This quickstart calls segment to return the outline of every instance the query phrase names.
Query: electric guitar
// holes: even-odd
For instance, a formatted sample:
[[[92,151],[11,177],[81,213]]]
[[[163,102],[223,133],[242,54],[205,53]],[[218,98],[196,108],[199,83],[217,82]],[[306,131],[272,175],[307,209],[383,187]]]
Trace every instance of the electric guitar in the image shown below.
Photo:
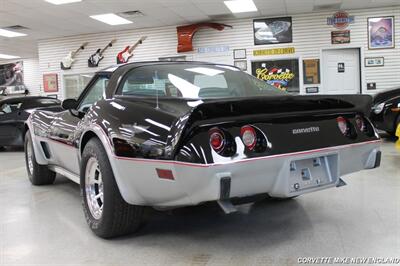
[[[103,53],[116,42],[116,39],[114,39],[108,44],[107,45],[104,49],[97,49],[97,51],[93,54],[92,54],[88,60],[88,67],[98,67],[100,61],[104,59]]]
[[[77,55],[79,51],[85,49],[85,48],[88,44],[88,42],[84,42],[76,51],[72,51],[64,58],[63,58],[60,64],[61,65],[61,69],[66,70],[67,70],[71,69],[73,62],[74,64],[75,59],[74,59],[76,55]]]
[[[132,46],[128,46],[122,51],[117,55],[117,64],[120,64],[127,63],[132,56],[133,56],[133,52],[136,47],[144,41],[147,37],[148,36],[143,36]]]

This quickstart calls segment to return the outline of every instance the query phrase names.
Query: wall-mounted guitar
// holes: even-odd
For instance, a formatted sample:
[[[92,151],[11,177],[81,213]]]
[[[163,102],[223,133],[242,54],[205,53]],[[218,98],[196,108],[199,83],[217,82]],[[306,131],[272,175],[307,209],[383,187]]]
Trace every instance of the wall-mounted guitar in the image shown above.
[[[73,62],[74,64],[75,59],[74,59],[76,55],[77,55],[79,51],[85,49],[85,48],[88,44],[88,42],[85,42],[75,51],[68,52],[70,53],[64,58],[63,59],[60,64],[61,65],[61,69],[66,70],[67,70],[71,69]]]
[[[117,64],[120,64],[127,63],[132,56],[133,56],[133,52],[136,47],[140,44],[147,38],[147,36],[143,36],[133,45],[132,46],[128,46],[122,51],[117,55]]]
[[[103,53],[116,42],[116,39],[114,39],[108,44],[107,45],[104,49],[99,49],[93,54],[92,54],[88,60],[88,67],[98,67],[100,61],[104,59]]]

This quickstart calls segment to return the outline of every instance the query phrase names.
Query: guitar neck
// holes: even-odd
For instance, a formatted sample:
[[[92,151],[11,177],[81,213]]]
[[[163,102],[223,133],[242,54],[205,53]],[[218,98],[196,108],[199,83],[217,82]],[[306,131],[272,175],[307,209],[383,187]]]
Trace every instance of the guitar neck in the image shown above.
[[[142,41],[140,40],[136,42],[133,46],[129,48],[128,52],[131,53],[135,50],[138,45],[141,44]]]

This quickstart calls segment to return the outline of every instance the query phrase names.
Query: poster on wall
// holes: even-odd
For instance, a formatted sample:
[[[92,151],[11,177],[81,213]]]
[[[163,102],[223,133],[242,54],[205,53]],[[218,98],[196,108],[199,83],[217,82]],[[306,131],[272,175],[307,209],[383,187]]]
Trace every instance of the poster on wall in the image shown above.
[[[320,84],[320,66],[319,59],[305,59],[307,60],[303,60],[303,65],[304,73],[303,71],[304,79],[304,84]]]
[[[350,30],[343,30],[339,31],[332,31],[331,34],[331,43],[334,44],[343,44],[350,43]]]
[[[281,17],[279,18],[275,18],[257,19],[253,20],[253,24],[254,44],[257,45],[275,44],[284,43],[292,43],[292,17]]]
[[[58,79],[57,74],[44,74],[43,77],[43,84],[44,92],[58,92]]]
[[[368,45],[369,49],[382,49],[393,48],[395,47],[394,38],[394,17],[380,17],[368,18]]]
[[[299,63],[298,59],[283,59],[281,60],[275,60],[253,61],[252,64],[252,74],[256,77],[284,91],[295,93],[299,93]]]
[[[0,65],[0,90],[5,92],[3,93],[7,94],[12,94],[25,93],[26,87],[24,84],[23,63],[22,60],[17,62],[5,64]]]

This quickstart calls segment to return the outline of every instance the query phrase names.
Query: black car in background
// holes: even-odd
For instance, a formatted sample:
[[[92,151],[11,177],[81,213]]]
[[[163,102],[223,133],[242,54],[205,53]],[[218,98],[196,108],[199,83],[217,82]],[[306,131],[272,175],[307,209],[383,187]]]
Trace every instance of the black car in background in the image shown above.
[[[392,135],[394,135],[397,127],[400,123],[400,88],[390,90],[379,93],[374,96],[372,112],[371,113],[371,119],[375,126],[379,129],[387,132]]]
[[[61,110],[60,104],[59,100],[53,98],[33,96],[26,96],[24,97],[17,97],[0,100],[0,148],[7,146],[23,146],[23,142],[24,124],[27,119],[32,111],[37,108],[49,108],[55,110],[53,111]]]

